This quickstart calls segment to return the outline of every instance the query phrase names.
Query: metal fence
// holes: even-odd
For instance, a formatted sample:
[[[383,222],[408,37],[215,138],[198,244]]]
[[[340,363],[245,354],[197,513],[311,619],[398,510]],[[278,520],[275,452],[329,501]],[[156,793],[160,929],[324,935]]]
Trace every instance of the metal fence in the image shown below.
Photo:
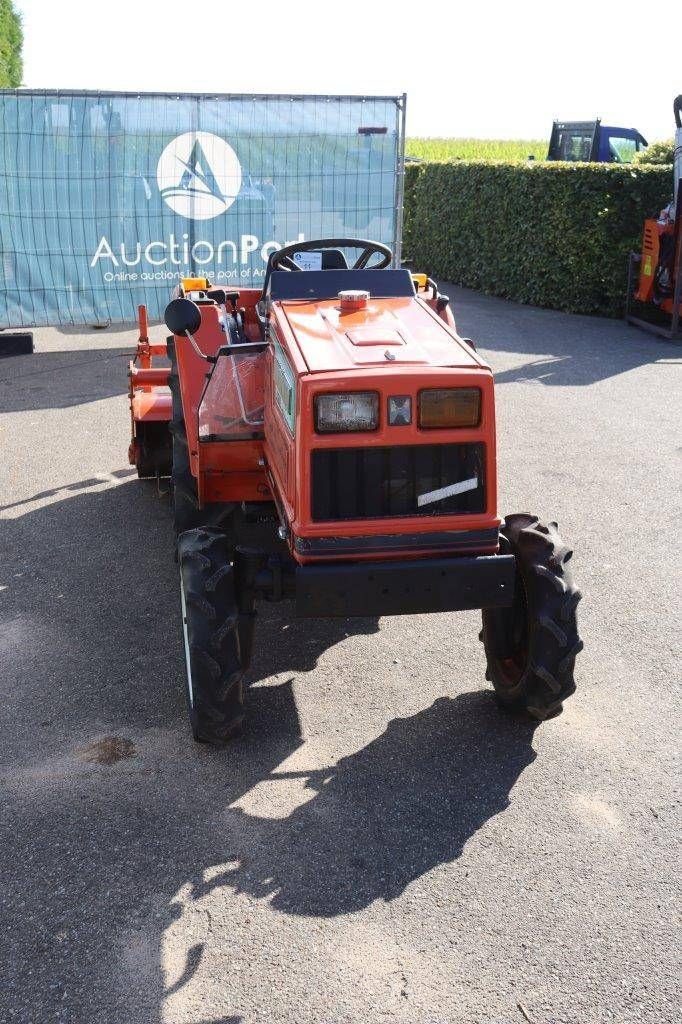
[[[138,303],[146,303],[151,317],[159,317],[176,280],[195,273],[228,286],[257,286],[262,280],[270,251],[301,238],[357,236],[392,244],[399,259],[405,97],[278,96],[137,94],[14,90],[0,92],[0,327],[118,322],[134,319]]]

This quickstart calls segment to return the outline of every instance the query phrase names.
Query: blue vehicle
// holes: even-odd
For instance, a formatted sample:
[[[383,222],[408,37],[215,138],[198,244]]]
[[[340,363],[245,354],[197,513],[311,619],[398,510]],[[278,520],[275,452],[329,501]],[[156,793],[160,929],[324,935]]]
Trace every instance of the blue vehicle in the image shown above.
[[[636,129],[606,126],[598,119],[594,121],[582,122],[567,122],[555,121],[553,124],[547,159],[561,161],[628,163],[632,162],[636,153],[647,147],[648,143]]]

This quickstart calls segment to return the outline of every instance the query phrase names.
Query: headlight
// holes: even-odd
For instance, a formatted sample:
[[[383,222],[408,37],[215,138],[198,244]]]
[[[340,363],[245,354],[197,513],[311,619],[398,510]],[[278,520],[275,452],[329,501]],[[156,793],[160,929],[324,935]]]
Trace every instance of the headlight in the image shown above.
[[[419,426],[428,429],[461,428],[478,426],[480,419],[481,391],[477,388],[454,388],[452,389],[429,389],[421,391],[419,398]]]
[[[377,429],[378,421],[379,395],[375,392],[351,392],[315,396],[315,428],[318,433],[332,433],[372,431]]]

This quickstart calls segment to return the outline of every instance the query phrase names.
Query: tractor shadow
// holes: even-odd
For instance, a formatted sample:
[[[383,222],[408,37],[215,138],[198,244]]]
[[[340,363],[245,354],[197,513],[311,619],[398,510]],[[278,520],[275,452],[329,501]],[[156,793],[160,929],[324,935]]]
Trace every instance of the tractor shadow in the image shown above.
[[[488,691],[441,698],[411,717],[393,719],[372,741],[325,767],[289,772],[284,764],[297,750],[297,768],[306,749],[294,693],[295,676],[313,669],[326,650],[351,636],[376,632],[376,619],[294,621],[287,605],[269,605],[260,617],[248,702],[249,726],[245,737],[223,750],[192,744],[184,706],[181,631],[170,514],[152,486],[127,479],[115,485],[89,486],[11,509],[0,521],[0,658],[3,668],[3,700],[0,710],[3,750],[5,882],[0,927],[12,939],[4,960],[16,980],[1,998],[14,1013],[54,1020],[67,991],[73,1020],[162,1024],[168,998],[204,983],[203,961],[230,938],[220,933],[198,942],[189,926],[184,961],[170,976],[162,967],[165,935],[196,907],[223,900],[229,925],[233,893],[244,893],[284,914],[326,919],[363,910],[377,900],[391,901],[434,866],[454,861],[485,822],[508,808],[512,787],[534,758],[532,725],[500,713]],[[256,786],[298,785],[296,806],[282,817],[266,818],[247,809]],[[220,1021],[235,1024],[246,1007],[230,1004]],[[339,719],[331,725],[343,726],[344,681],[339,680]]]
[[[201,951],[195,949],[177,978],[166,981],[159,961],[163,935],[180,913],[172,900],[188,879],[202,878],[205,867],[233,858],[243,845],[239,814],[225,810],[264,779],[304,743],[291,678],[312,669],[326,649],[356,632],[375,632],[377,620],[328,621],[313,629],[289,620],[288,609],[268,606],[259,626],[260,656],[250,679],[261,684],[249,696],[249,733],[224,751],[194,744],[187,723],[176,565],[169,504],[157,497],[155,486],[126,478],[127,470],[116,470],[107,481],[86,479],[7,506],[0,518],[0,725],[3,738],[0,778],[3,790],[3,901],[0,930],[11,938],[0,968],[0,1017],[57,1020],[67,992],[72,1019],[100,1024],[117,1019],[132,1024],[162,1024],[164,1001],[191,982],[201,964]],[[220,1021],[237,1024],[241,1016],[228,1012]],[[227,812],[230,824],[227,831],[216,825]]]
[[[659,363],[664,364],[681,358],[680,346],[648,334],[623,320],[576,315],[522,305],[454,286],[448,286],[459,333],[472,338],[490,359],[497,383],[534,382],[549,386],[585,386],[620,375],[641,366]],[[521,353],[529,358],[522,365],[497,372],[496,353]]]
[[[218,752],[190,743],[184,701],[184,677],[177,575],[172,527],[167,495],[159,497],[155,481],[138,481],[130,468],[41,491],[21,500],[0,505],[0,622],[4,639],[0,650],[21,678],[25,675],[36,714],[45,712],[49,726],[55,706],[63,710],[64,723],[78,733],[102,722],[134,732],[160,728],[180,728],[179,743],[211,760]],[[259,610],[256,655],[247,682],[254,683],[280,675],[311,671],[324,651],[351,636],[378,631],[377,618],[296,621],[289,603],[264,605]],[[249,695],[250,735],[257,736],[263,730],[286,736],[287,751],[301,739],[290,679],[257,689],[257,697]],[[33,661],[50,677],[50,689],[35,679],[35,664],[29,673],[24,662],[23,636],[33,637]],[[287,754],[279,749],[276,760]]]
[[[55,351],[38,351],[30,355],[14,357],[0,362],[0,408],[4,412],[18,412],[34,410],[67,408],[111,397],[125,394],[127,386],[127,364],[134,354],[134,339],[128,347]]]
[[[435,867],[459,859],[466,844],[488,820],[509,807],[511,789],[536,756],[532,743],[535,724],[498,711],[488,690],[441,698],[413,716],[393,719],[382,734],[366,746],[325,769],[299,773],[273,772],[271,782],[304,777],[310,797],[285,819],[275,821],[232,809],[240,818],[244,840],[243,864],[230,868],[206,885],[196,880],[192,897],[199,900],[218,885],[261,899],[267,898],[274,910],[290,914],[327,918],[357,912],[377,900],[391,901],[402,894],[408,885]]]

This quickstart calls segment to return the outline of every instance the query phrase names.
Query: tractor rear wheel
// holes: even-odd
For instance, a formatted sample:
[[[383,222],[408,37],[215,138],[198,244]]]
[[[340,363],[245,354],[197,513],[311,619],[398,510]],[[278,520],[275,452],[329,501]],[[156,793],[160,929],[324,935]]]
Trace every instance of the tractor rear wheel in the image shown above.
[[[207,528],[187,531],[179,537],[178,544],[183,635],[186,669],[186,693],[190,720],[195,740],[221,744],[240,734],[243,722],[243,676],[238,625],[239,621],[229,541],[221,531]]]
[[[567,565],[572,554],[559,535],[556,523],[543,524],[535,517],[525,513],[508,516],[500,532],[501,550],[514,554],[517,568],[514,601],[510,608],[484,609],[481,639],[484,645],[487,662],[486,676],[493,684],[498,701],[505,706],[524,710],[539,721],[561,714],[564,700],[575,691],[574,664],[583,644],[578,634],[576,608],[582,594],[575,586]]]
[[[171,437],[168,423],[164,421],[158,422],[138,423],[136,430],[136,443],[135,447],[136,457],[135,465],[140,479],[168,477],[171,471],[172,463]]]

